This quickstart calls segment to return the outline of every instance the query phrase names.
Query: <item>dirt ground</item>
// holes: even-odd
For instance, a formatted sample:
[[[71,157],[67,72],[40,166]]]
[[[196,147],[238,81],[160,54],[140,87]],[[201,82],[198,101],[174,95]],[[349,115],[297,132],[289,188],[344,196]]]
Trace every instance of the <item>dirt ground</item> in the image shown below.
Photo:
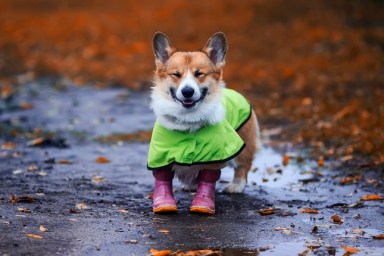
[[[351,255],[383,255],[384,213],[383,209],[384,147],[384,5],[382,1],[241,1],[140,1],[52,1],[0,0],[0,231],[0,255],[150,255],[150,249],[186,252],[191,250],[202,255]],[[150,39],[157,29],[166,32],[180,49],[199,49],[215,31],[224,31],[230,41],[224,77],[228,86],[244,93],[252,103],[260,120],[264,147],[257,156],[244,194],[232,195],[221,192],[233,175],[232,169],[225,169],[218,185],[216,216],[203,216],[189,213],[188,208],[194,193],[182,191],[179,182],[174,187],[181,211],[172,215],[154,215],[151,210],[152,175],[146,168],[146,159],[151,131],[155,118],[148,107],[150,82],[154,66]]]

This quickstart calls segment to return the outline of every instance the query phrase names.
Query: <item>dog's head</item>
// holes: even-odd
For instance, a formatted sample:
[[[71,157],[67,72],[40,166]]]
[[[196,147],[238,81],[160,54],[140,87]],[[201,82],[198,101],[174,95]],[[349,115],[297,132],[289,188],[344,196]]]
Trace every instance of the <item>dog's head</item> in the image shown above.
[[[178,51],[171,43],[170,39],[164,33],[156,32],[153,38],[153,48],[155,56],[156,69],[154,79],[155,86],[152,96],[152,106],[155,112],[164,112],[159,110],[153,104],[160,100],[169,113],[164,114],[179,121],[183,119],[183,115],[187,115],[188,121],[204,121],[209,111],[212,112],[212,104],[220,101],[223,84],[222,79],[223,68],[225,63],[225,57],[227,50],[227,41],[224,33],[220,32],[214,34],[207,42],[201,50],[192,52]]]
[[[222,76],[222,69],[225,63],[225,56],[227,49],[227,42],[224,33],[219,32],[213,35],[208,41],[201,51],[185,52],[176,50],[172,45],[168,37],[161,32],[157,32],[154,36],[153,41],[153,47],[155,55],[156,71],[155,76],[161,81],[160,85],[165,86],[164,90],[171,96],[174,101],[184,108],[189,109],[195,107],[199,102],[204,101],[207,94],[215,93],[219,86],[219,82]]]

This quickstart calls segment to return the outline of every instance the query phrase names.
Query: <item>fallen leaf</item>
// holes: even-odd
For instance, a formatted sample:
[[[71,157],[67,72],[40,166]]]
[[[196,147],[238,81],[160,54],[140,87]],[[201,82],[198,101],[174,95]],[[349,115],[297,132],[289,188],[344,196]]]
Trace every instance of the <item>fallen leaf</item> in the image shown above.
[[[44,232],[48,230],[48,229],[43,226],[40,226],[39,229],[41,232]]]
[[[9,150],[14,149],[17,147],[17,144],[12,142],[6,142],[2,144],[1,148],[5,150]]]
[[[39,239],[43,239],[43,237],[35,234],[27,234],[26,236],[30,238]]]
[[[257,211],[262,215],[270,215],[274,213],[274,209],[270,207],[271,208],[262,209]]]
[[[323,167],[324,165],[324,158],[322,157],[320,157],[317,162],[319,167]]]
[[[80,210],[87,209],[91,208],[88,206],[87,205],[85,202],[82,202],[77,204],[76,203],[75,207]]]
[[[110,160],[104,157],[99,157],[96,159],[96,163],[110,163]]]
[[[28,167],[27,170],[28,171],[32,172],[38,170],[39,169],[36,165],[32,165]]]
[[[383,240],[384,238],[384,234],[381,234],[373,236],[374,239]]]
[[[290,158],[288,155],[284,155],[283,160],[283,164],[284,166],[288,165]]]
[[[65,159],[64,159],[57,160],[57,163],[62,164],[70,164],[74,163],[70,160]]]
[[[31,109],[35,106],[31,103],[27,102],[21,102],[19,105],[20,108],[26,110]]]
[[[356,253],[362,251],[360,249],[351,247],[343,246],[342,247],[343,249],[349,253]]]
[[[206,250],[189,251],[185,253],[180,254],[180,256],[217,256],[221,255],[221,253],[220,251],[216,251],[210,250],[204,249]],[[179,256],[179,254],[176,254],[176,256]]]
[[[365,233],[365,231],[361,229],[355,229],[350,232],[356,234],[363,236],[362,235],[366,234]]]
[[[365,201],[378,200],[383,200],[384,198],[382,196],[375,194],[368,194],[370,195],[365,195],[361,197],[361,200]]]
[[[360,179],[361,181],[362,176],[360,175],[356,175],[352,177],[350,176],[344,177],[340,179],[340,184],[344,185],[345,184],[350,184],[358,182]]]
[[[27,145],[27,146],[31,147],[36,146],[42,144],[45,140],[45,138],[41,137],[34,139],[28,142]]]
[[[122,209],[120,209],[119,212],[122,213],[128,213],[128,210]]]
[[[98,175],[94,175],[93,177],[92,175],[92,182],[97,184],[101,183],[105,181],[105,178],[103,177]]]
[[[166,234],[167,234],[171,231],[167,230],[163,229],[165,230],[159,230],[159,232]]]
[[[299,253],[298,256],[304,256],[308,255],[311,251],[311,249],[305,249],[305,250]]]
[[[339,223],[339,224],[343,222],[340,216],[336,215],[332,215],[334,216],[331,216],[331,220],[332,218],[333,222],[338,223]]]
[[[317,214],[318,214],[318,210],[317,209],[303,208],[305,209],[300,209],[301,214],[302,213]]]
[[[20,207],[16,209],[20,212],[27,213],[31,213],[31,210],[28,208],[22,208]]]
[[[168,256],[173,252],[170,250],[165,250],[159,251],[154,249],[150,249],[151,256]]]
[[[16,195],[12,194],[10,196],[10,201],[13,205],[14,204],[19,202],[32,203],[34,202],[34,198],[29,196],[25,196],[17,197]]]

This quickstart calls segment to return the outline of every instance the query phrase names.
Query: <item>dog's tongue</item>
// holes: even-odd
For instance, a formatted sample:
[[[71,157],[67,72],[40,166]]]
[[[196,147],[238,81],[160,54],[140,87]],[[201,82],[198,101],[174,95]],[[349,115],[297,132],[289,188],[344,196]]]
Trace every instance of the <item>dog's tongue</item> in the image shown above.
[[[193,100],[189,99],[185,99],[183,102],[184,105],[191,105],[195,102]]]

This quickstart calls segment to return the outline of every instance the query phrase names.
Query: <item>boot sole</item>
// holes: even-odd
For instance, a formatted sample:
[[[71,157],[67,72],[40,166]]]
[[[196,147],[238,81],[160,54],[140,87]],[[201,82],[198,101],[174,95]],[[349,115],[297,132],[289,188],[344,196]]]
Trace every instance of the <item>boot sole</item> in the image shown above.
[[[202,206],[194,206],[190,208],[191,213],[192,212],[199,213],[208,214],[212,215],[215,214],[215,210],[210,209]]]
[[[168,205],[166,206],[160,206],[156,208],[153,208],[153,212],[156,213],[164,213],[177,212],[178,210],[177,206],[174,206]]]

